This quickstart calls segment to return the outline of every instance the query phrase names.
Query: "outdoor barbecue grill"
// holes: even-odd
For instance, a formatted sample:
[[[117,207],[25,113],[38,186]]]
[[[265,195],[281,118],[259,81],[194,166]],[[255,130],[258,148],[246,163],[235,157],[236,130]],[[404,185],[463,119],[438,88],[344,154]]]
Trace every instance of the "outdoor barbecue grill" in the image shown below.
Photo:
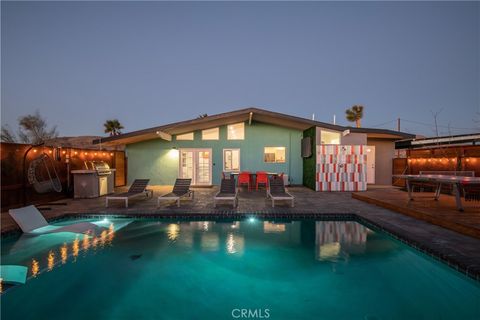
[[[113,193],[114,189],[114,177],[115,169],[111,169],[107,163],[103,161],[84,161],[84,169],[80,170],[72,170],[71,172],[74,176],[74,198],[93,198],[102,196],[108,194]]]
[[[112,174],[112,170],[111,170],[109,165],[104,161],[86,161],[84,162],[85,166],[85,170],[95,170],[97,174],[97,175],[101,176],[108,175]]]

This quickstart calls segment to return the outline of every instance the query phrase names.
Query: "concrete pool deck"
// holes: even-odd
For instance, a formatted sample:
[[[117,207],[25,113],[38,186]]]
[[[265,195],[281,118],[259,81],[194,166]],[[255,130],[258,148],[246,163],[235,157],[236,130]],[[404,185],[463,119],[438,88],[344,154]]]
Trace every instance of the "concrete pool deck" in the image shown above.
[[[480,239],[458,233],[454,231],[396,212],[352,198],[352,192],[316,192],[303,187],[290,187],[289,191],[295,196],[295,208],[290,208],[288,202],[282,203],[275,208],[271,208],[271,201],[266,199],[264,190],[249,192],[245,190],[240,191],[238,208],[232,209],[231,205],[222,205],[217,208],[213,208],[213,198],[219,187],[205,188],[195,188],[195,198],[194,202],[187,200],[182,202],[182,206],[178,209],[174,202],[163,204],[160,208],[156,208],[157,196],[171,192],[171,186],[151,186],[154,193],[154,198],[131,200],[129,208],[124,208],[122,201],[112,202],[109,208],[105,208],[105,197],[90,199],[67,199],[56,201],[67,205],[53,205],[49,206],[51,210],[41,210],[47,220],[70,216],[101,215],[138,216],[177,218],[182,219],[188,217],[211,219],[232,217],[239,218],[249,215],[254,215],[270,219],[282,217],[287,217],[291,219],[308,217],[328,219],[334,217],[350,217],[382,230],[428,254],[448,264],[475,279],[480,280]],[[1,234],[16,232],[18,228],[7,212],[1,212]],[[116,191],[124,191],[123,187]]]

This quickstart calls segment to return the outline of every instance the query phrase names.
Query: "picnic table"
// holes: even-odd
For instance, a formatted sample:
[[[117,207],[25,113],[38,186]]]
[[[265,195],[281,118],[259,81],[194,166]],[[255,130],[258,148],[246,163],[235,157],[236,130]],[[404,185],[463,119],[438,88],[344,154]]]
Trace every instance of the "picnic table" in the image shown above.
[[[434,197],[435,201],[439,199],[442,184],[451,184],[455,196],[457,209],[460,211],[464,210],[461,200],[461,190],[462,186],[471,185],[480,185],[480,177],[474,177],[458,176],[439,174],[423,174],[421,175],[395,175],[394,177],[406,180],[406,185],[408,193],[409,201],[415,200],[413,199],[411,182],[429,182],[435,184],[436,186]]]

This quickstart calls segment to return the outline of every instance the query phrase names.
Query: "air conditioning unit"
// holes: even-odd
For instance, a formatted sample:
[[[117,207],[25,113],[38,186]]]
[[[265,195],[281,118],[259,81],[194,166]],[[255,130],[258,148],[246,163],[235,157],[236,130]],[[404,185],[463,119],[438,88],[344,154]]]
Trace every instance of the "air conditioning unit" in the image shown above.
[[[307,158],[311,156],[312,154],[312,141],[311,137],[306,137],[301,140],[301,155],[303,158]]]

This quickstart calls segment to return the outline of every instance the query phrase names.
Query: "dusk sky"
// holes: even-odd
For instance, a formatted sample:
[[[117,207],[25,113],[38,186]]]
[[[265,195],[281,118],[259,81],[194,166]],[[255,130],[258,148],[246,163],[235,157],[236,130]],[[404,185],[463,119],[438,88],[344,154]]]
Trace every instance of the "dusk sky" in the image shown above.
[[[336,2],[104,2],[1,2],[1,33],[1,122],[16,130],[18,117],[39,110],[51,125],[57,125],[60,136],[103,135],[103,121],[117,117],[125,127],[124,132],[190,119],[204,113],[214,114],[252,106],[308,118],[314,113],[317,121],[331,122],[335,113],[338,124],[347,125],[343,111],[354,104],[365,105],[364,127],[396,128],[396,118],[402,118],[402,131],[434,136],[432,112],[442,110],[438,116],[440,135],[480,131],[480,2]]]

